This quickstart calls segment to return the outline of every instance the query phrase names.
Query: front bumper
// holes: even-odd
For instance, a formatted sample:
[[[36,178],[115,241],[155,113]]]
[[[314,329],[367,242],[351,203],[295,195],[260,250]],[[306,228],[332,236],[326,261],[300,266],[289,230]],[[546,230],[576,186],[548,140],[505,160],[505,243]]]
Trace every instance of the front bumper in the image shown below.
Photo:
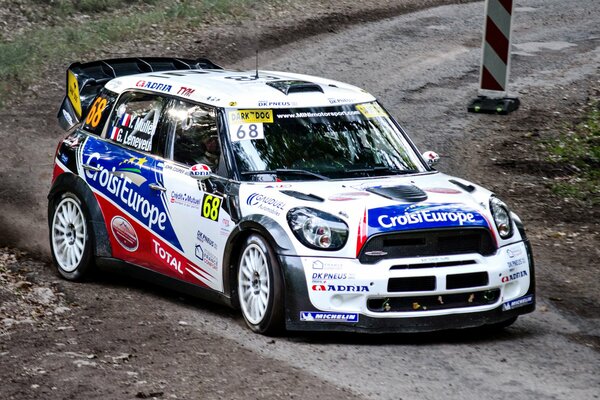
[[[500,323],[519,315],[531,312],[535,309],[535,277],[533,260],[529,244],[527,240],[499,248],[495,255],[464,254],[451,256],[385,260],[372,265],[360,264],[359,260],[286,256],[278,256],[283,269],[286,288],[286,327],[290,330],[317,331],[321,330],[336,331],[383,333],[402,332],[424,332],[449,329],[467,328]]]

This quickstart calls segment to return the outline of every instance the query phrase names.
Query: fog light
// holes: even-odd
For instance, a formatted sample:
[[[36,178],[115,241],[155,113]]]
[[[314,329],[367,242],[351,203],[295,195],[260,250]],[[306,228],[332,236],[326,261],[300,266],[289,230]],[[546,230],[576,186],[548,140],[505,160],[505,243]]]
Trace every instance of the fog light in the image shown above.
[[[488,290],[483,293],[483,297],[487,302],[495,300],[495,292],[491,290]]]

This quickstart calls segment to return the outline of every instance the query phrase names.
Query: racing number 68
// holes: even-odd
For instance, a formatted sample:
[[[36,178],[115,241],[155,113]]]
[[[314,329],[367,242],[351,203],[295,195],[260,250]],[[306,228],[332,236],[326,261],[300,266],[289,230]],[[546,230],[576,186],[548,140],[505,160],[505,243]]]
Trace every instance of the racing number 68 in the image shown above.
[[[220,208],[221,198],[213,196],[209,194],[205,194],[203,201],[202,210],[202,217],[204,217],[214,221],[218,221],[219,212]]]
[[[86,119],[85,123],[93,128],[97,127],[101,119],[102,115],[108,101],[104,98],[100,97],[96,99],[91,108]]]
[[[248,124],[249,131],[245,132],[244,125],[239,125],[237,132],[237,138],[241,140],[245,139],[247,133],[250,138],[257,138],[259,134],[257,125],[255,124],[250,124],[249,126]]]

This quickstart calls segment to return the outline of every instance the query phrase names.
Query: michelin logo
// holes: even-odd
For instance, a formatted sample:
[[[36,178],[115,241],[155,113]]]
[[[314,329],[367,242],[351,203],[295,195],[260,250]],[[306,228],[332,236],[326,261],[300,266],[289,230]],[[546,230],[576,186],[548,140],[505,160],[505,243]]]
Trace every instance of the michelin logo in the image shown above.
[[[323,312],[312,312],[300,311],[300,320],[310,322],[350,322],[354,323],[358,322],[358,314],[354,313],[345,313]]]
[[[507,302],[502,305],[502,311],[506,311],[525,306],[533,303],[533,300],[534,296],[532,295],[528,295],[523,297]]]

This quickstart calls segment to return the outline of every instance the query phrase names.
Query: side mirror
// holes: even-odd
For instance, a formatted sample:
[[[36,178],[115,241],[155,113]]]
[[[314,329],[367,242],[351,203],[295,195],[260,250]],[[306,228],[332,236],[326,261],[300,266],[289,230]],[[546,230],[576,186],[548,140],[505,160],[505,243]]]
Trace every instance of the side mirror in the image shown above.
[[[192,166],[191,166],[188,171],[190,176],[196,179],[201,182],[205,181],[207,179],[211,176],[212,172],[211,168],[207,165],[205,164],[196,164]]]
[[[422,154],[422,155],[429,167],[433,167],[434,165],[438,164],[440,157],[436,152],[432,151],[427,151]]]

